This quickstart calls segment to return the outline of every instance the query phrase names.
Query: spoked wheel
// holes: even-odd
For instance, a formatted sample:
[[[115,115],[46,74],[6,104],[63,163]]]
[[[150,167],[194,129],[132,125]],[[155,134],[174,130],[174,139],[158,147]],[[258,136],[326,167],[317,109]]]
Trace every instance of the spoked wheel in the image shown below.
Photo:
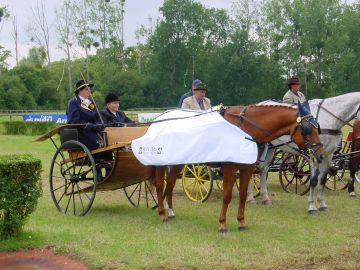
[[[187,196],[191,201],[198,202],[205,202],[209,197],[212,191],[213,185],[213,177],[212,172],[210,167],[205,165],[199,164],[193,164],[191,165],[185,165],[182,171],[182,180],[183,188]]]
[[[347,188],[348,184],[348,177],[345,177],[347,167],[345,161],[336,161],[331,164],[328,171],[327,180],[325,186],[330,190],[342,190]],[[347,176],[349,175],[348,173]]]
[[[311,162],[307,157],[303,155],[294,154],[290,154],[285,156],[280,166],[279,171],[279,177],[280,183],[284,191],[300,195],[304,195],[309,191],[310,187],[309,182],[311,175]]]
[[[54,156],[51,164],[49,182],[50,180],[50,192],[55,205],[59,211],[65,214],[70,214],[79,216],[83,216],[90,210],[96,194],[97,178],[96,164],[88,148],[83,144],[77,141],[67,141],[59,147]]]
[[[143,181],[127,187],[124,187],[124,191],[127,198],[131,204],[135,207],[144,207],[154,209],[158,206],[157,201],[156,187],[150,182],[151,181],[146,180],[144,181]]]

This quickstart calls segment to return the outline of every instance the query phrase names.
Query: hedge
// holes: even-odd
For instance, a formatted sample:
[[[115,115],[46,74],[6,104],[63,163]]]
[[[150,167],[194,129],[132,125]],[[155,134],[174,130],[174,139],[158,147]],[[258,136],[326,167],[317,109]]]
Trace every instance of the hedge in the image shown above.
[[[35,158],[30,155],[6,155],[4,156],[0,156],[0,238],[6,238],[18,234],[22,229],[27,217],[35,210],[38,199],[42,193],[40,178],[41,167],[41,160]]]
[[[5,121],[1,123],[4,125],[5,129],[5,134],[12,135],[41,135],[46,133],[55,127],[57,125],[53,122],[49,121],[50,122],[32,121]]]

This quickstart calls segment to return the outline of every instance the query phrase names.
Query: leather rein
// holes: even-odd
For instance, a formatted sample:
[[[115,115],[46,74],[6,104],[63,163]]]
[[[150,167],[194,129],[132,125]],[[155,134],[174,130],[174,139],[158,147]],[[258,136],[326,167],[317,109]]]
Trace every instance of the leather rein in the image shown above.
[[[343,123],[345,125],[347,125],[353,128],[353,124],[352,126],[350,123],[343,120],[334,114],[323,106],[321,105],[324,103],[325,99],[322,99],[318,105],[317,103],[317,107],[318,107],[315,120],[317,121],[321,108],[336,119]],[[333,129],[320,129],[322,135],[323,134],[330,135],[334,135],[334,136],[342,134],[342,132],[341,130]],[[357,113],[360,109],[360,105],[357,111]]]

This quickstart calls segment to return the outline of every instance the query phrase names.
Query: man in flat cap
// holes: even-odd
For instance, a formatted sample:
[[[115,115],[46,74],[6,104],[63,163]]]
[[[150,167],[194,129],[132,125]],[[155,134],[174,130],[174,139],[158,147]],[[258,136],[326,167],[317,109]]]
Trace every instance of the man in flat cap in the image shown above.
[[[109,93],[105,98],[106,109],[102,111],[101,112],[102,118],[105,123],[105,124],[112,125],[133,126],[135,126],[135,124],[131,119],[127,117],[125,113],[121,111],[119,111],[120,104],[118,96],[112,93]]]
[[[293,77],[289,79],[288,85],[288,89],[289,89],[286,93],[283,98],[283,102],[291,104],[297,104],[298,102],[302,103],[306,101],[306,99],[303,93],[301,92],[300,91],[301,86],[300,81],[298,77]]]
[[[198,79],[193,81],[192,88],[193,95],[188,97],[184,99],[182,103],[181,108],[187,109],[198,110],[207,110],[211,108],[211,100],[205,97],[206,93],[206,86]]]

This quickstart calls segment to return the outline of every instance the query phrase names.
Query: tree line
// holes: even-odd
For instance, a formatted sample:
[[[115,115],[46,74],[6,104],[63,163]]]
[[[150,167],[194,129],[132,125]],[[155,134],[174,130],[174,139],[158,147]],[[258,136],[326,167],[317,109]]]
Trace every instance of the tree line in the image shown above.
[[[150,20],[148,25],[139,27],[136,33],[137,45],[123,47],[123,26],[125,0],[66,0],[56,14],[57,19],[56,34],[59,44],[67,57],[59,61],[52,61],[49,49],[49,30],[44,13],[44,1],[40,1],[33,11],[34,23],[28,32],[35,45],[23,59],[17,59],[16,67],[10,68],[5,64],[10,52],[0,45],[0,109],[65,109],[68,100],[73,94],[75,80],[85,78],[96,84],[92,91],[98,104],[103,105],[103,98],[109,91],[120,95],[122,108],[157,107],[174,107],[182,94],[189,89],[193,78],[200,78],[207,86],[207,95],[214,105],[220,103],[227,105],[248,104],[267,99],[281,99],[287,88],[287,79],[292,76],[299,76],[302,83],[302,90],[308,98],[323,98],[357,90],[360,79],[360,3],[347,4],[339,0],[236,0],[231,11],[206,7],[193,0],[165,0],[160,10],[162,17],[155,20]],[[12,16],[6,7],[0,7],[0,23],[10,23]],[[17,40],[16,17],[12,18],[14,44]]]

